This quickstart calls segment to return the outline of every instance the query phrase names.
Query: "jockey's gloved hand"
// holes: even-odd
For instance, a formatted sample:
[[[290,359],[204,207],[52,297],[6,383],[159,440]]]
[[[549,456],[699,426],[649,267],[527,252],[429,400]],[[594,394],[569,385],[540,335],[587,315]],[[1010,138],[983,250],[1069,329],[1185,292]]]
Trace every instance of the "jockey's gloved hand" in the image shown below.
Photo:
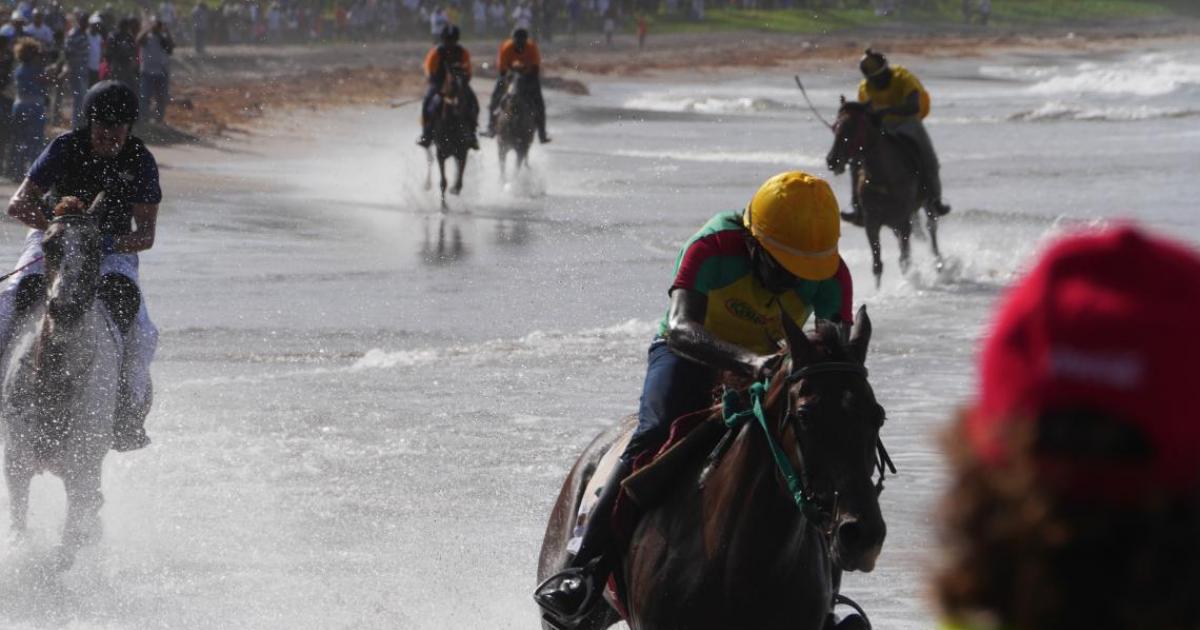
[[[112,254],[116,252],[115,245],[116,247],[115,238],[112,234],[106,234],[102,236],[102,244],[101,248],[104,255]]]

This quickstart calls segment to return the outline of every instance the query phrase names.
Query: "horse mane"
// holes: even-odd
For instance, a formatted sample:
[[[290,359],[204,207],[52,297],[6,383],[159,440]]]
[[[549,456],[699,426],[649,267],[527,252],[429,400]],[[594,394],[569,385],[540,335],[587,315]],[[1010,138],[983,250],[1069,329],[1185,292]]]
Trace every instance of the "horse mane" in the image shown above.
[[[845,101],[841,103],[840,111],[847,111],[855,113],[861,113],[867,111],[868,104],[857,101]]]

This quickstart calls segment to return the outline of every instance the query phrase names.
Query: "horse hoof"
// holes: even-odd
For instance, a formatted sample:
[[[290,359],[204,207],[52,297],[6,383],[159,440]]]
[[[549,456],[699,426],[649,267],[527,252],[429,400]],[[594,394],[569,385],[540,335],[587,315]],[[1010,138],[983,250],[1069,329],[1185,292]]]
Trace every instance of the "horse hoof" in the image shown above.
[[[69,571],[75,563],[77,550],[65,545],[61,545],[55,549],[53,559],[52,557],[53,568],[56,572],[63,573]]]

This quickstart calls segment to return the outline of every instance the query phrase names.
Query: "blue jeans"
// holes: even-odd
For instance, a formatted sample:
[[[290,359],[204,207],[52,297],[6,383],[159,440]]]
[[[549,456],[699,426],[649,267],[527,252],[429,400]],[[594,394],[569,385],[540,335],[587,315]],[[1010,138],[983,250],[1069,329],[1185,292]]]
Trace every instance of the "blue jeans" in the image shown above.
[[[622,455],[622,459],[631,461],[643,452],[661,447],[668,437],[671,424],[676,418],[707,408],[713,404],[712,391],[716,383],[717,375],[716,370],[680,356],[671,351],[664,340],[656,339],[648,349],[648,363],[638,415],[638,425],[630,442]]]

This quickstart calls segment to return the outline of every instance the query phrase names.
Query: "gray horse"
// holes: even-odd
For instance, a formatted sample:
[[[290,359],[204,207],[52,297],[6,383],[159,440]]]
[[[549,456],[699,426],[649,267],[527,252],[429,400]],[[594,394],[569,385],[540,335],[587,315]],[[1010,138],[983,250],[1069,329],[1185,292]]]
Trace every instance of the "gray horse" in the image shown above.
[[[78,549],[100,537],[101,479],[102,463],[112,444],[114,410],[118,399],[122,333],[98,297],[103,281],[99,273],[103,239],[92,213],[73,212],[63,204],[43,237],[46,277],[34,276],[18,292],[19,301],[24,294],[24,310],[2,357],[3,379],[0,383],[0,411],[5,429],[5,473],[10,498],[11,526],[15,534],[22,535],[27,525],[30,483],[34,474],[49,471],[63,479],[68,501],[68,511],[59,552],[59,567],[66,570],[73,562]]]

